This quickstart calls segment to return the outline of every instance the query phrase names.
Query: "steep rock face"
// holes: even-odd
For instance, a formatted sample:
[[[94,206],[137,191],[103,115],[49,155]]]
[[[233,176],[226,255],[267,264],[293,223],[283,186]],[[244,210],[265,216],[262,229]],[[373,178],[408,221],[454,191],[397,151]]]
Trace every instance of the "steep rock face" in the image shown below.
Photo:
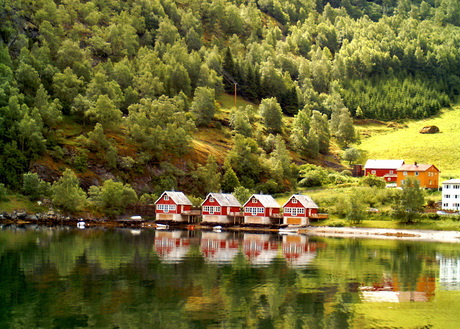
[[[41,163],[35,162],[31,164],[29,169],[30,171],[38,174],[39,178],[47,182],[51,183],[57,180],[61,177],[61,173],[57,170],[47,165]]]
[[[423,128],[422,128],[420,132],[420,133],[425,134],[432,134],[439,133],[439,128],[436,126],[427,126]]]

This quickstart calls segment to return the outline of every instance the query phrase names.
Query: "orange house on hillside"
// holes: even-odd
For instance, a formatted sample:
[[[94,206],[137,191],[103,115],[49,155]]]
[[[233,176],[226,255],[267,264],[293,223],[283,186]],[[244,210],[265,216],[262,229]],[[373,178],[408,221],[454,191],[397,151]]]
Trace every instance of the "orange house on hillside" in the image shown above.
[[[416,178],[420,181],[420,186],[423,188],[438,188],[440,171],[434,165],[426,164],[416,164],[403,164],[397,171],[397,186],[400,187],[404,182],[407,177],[411,177]]]

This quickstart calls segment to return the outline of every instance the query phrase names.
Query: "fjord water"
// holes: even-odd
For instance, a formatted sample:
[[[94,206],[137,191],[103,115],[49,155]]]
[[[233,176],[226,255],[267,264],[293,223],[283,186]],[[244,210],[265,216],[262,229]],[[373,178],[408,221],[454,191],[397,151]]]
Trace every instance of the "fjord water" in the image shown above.
[[[460,244],[427,243],[392,240],[318,238],[299,235],[255,234],[232,232],[164,231],[117,229],[88,229],[3,226],[0,230],[0,328],[82,328],[86,327],[107,328],[459,328],[460,321]]]

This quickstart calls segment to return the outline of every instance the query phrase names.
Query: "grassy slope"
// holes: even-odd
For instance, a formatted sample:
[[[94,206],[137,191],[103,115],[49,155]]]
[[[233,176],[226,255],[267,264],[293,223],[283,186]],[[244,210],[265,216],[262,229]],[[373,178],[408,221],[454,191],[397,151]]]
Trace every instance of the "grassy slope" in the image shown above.
[[[441,170],[441,179],[460,178],[460,105],[458,104],[451,110],[444,110],[438,116],[420,121],[411,121],[407,122],[407,127],[403,128],[391,128],[376,124],[357,127],[362,134],[371,136],[367,138],[362,137],[362,143],[356,147],[366,151],[369,159],[404,159],[406,163],[412,163],[416,161],[419,163],[428,163],[433,164]],[[440,133],[436,134],[420,134],[419,131],[425,126],[434,125],[440,128]]]

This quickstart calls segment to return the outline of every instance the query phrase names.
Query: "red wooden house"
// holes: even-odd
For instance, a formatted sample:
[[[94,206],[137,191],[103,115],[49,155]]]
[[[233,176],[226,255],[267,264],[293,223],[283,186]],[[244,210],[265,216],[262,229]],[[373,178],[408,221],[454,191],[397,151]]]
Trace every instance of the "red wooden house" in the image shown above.
[[[288,201],[283,205],[283,224],[299,225],[304,226],[309,225],[309,218],[317,214],[318,207],[309,196],[305,195],[292,195]]]
[[[170,191],[165,191],[155,203],[156,207],[156,220],[186,221],[188,220],[192,205],[191,201],[186,197],[184,193],[180,192]]]
[[[280,212],[280,208],[281,208],[274,198],[270,195],[258,194],[253,194],[249,199],[244,205],[244,224],[270,224],[272,219],[281,218]]]
[[[240,213],[241,204],[239,202],[232,194],[218,193],[209,193],[206,198],[202,204],[202,218],[203,222],[222,223],[232,223]]]
[[[404,160],[367,160],[365,167],[364,166],[365,172],[365,176],[371,175],[375,175],[378,177],[384,178],[387,182],[397,182],[397,170],[404,164]]]

